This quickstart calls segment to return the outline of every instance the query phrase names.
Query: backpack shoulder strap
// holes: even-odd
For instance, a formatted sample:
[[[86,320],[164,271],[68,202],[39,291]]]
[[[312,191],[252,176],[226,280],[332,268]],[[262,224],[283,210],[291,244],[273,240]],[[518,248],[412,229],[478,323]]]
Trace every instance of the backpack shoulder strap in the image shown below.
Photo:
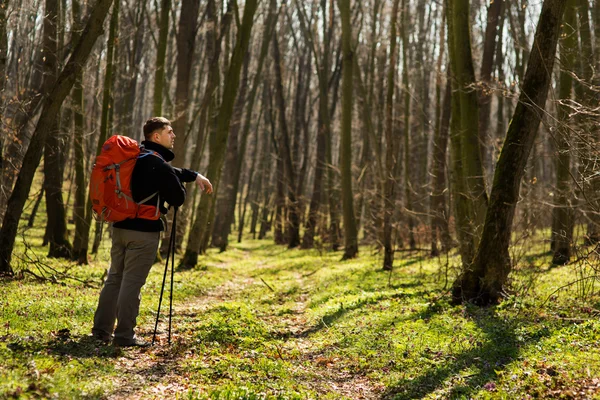
[[[140,153],[138,157],[138,159],[141,158],[143,158],[149,155],[153,155],[159,158],[164,162],[166,162],[165,160],[158,152],[150,150],[145,149],[143,146],[140,146]]]

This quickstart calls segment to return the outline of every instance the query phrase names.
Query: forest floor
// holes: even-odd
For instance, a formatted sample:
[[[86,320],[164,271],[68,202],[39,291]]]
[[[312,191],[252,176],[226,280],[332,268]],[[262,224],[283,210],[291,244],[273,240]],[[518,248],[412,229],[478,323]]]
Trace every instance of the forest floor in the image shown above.
[[[549,254],[534,248],[522,253],[511,281],[511,291],[500,305],[487,308],[449,305],[448,289],[456,273],[457,257],[431,258],[419,252],[398,252],[393,273],[380,271],[381,255],[369,248],[362,248],[358,259],[340,262],[342,252],[293,250],[264,241],[252,240],[234,244],[225,253],[209,252],[192,271],[175,271],[171,345],[167,344],[168,282],[162,307],[158,342],[150,348],[123,349],[91,340],[89,333],[104,270],[108,263],[108,241],[104,241],[98,255],[85,267],[46,258],[38,238],[22,236],[29,246],[16,249],[17,278],[0,282],[0,398],[205,399],[273,399],[558,398],[581,399],[600,398],[600,295],[596,275],[598,259],[588,259],[563,267],[549,267]],[[140,337],[151,342],[165,264],[156,264],[143,291],[137,331]],[[53,276],[50,281],[40,281],[31,274]]]

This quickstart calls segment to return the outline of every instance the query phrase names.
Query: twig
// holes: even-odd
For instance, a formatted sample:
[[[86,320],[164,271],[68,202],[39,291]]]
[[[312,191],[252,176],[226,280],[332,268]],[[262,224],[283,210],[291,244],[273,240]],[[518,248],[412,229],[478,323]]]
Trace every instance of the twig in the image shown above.
[[[572,282],[570,282],[558,288],[549,295],[540,306],[540,308],[543,307],[554,294],[561,290],[576,284],[589,279],[600,279],[600,275],[593,275],[591,276],[583,277]]]
[[[264,285],[273,292],[275,292],[275,291],[261,276],[260,280],[264,283],[262,284],[266,284]]]

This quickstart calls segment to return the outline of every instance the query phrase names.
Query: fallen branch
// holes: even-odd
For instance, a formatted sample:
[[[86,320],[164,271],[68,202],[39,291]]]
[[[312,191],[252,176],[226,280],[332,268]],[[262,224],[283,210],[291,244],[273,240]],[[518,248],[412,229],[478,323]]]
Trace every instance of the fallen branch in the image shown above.
[[[262,277],[260,279],[267,288],[269,289],[273,292],[275,292],[275,291],[267,282],[266,283]]]

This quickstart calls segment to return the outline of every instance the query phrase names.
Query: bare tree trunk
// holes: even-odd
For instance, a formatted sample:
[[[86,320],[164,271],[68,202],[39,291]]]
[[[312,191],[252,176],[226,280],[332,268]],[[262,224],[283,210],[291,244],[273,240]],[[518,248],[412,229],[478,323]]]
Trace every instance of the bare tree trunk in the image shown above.
[[[524,80],[522,92],[509,127],[505,142],[497,165],[484,227],[477,253],[473,262],[454,283],[452,293],[454,302],[470,301],[482,305],[496,303],[502,295],[503,288],[511,269],[510,258],[508,250],[515,208],[519,193],[520,184],[531,149],[536,135],[552,77],[556,48],[563,14],[566,4],[565,0],[544,0]]]
[[[393,270],[394,251],[392,235],[392,218],[395,210],[396,190],[396,178],[395,174],[397,161],[397,156],[399,152],[399,139],[395,137],[393,123],[394,118],[393,113],[394,93],[396,69],[396,35],[397,17],[399,5],[399,0],[394,0],[391,19],[390,48],[389,63],[387,77],[387,90],[385,104],[385,135],[386,143],[385,172],[386,176],[384,184],[384,191],[383,200],[384,204],[383,221],[383,237],[384,255],[383,270]]]
[[[10,264],[12,252],[17,233],[18,223],[22,214],[23,207],[27,199],[35,171],[40,161],[45,141],[51,127],[51,121],[57,115],[64,100],[69,93],[78,75],[83,68],[97,38],[102,32],[102,25],[113,0],[98,0],[94,7],[80,40],[58,78],[49,95],[44,101],[41,115],[38,121],[16,182],[14,190],[9,199],[7,209],[0,232],[0,274],[12,274],[12,269]]]
[[[227,71],[223,93],[223,99],[216,120],[217,126],[215,131],[211,133],[209,163],[207,174],[212,181],[216,192],[218,189],[220,176],[222,168],[234,105],[240,80],[240,74],[243,62],[243,58],[248,49],[253,22],[253,17],[257,7],[257,0],[248,0],[245,5],[242,22],[238,32],[235,47],[232,54],[230,65]],[[203,235],[209,235],[208,228],[211,223],[209,210],[211,210],[214,196],[202,196],[197,209],[196,218],[189,236],[187,248],[181,265],[190,268],[197,264],[198,254],[206,250],[201,248]]]
[[[409,243],[409,249],[416,249],[416,243],[414,233],[415,219],[413,216],[413,194],[414,190],[411,179],[411,171],[414,167],[412,162],[411,155],[417,148],[418,142],[411,149],[411,125],[410,120],[411,98],[411,94],[409,90],[409,79],[408,60],[410,57],[410,49],[407,36],[408,8],[406,4],[406,0],[402,0],[402,16],[401,37],[403,49],[402,68],[403,103],[404,105],[403,115],[404,119],[404,158],[405,208],[407,211],[406,216],[408,225]],[[399,175],[401,163],[396,163],[396,169]],[[426,156],[422,156],[423,161],[426,161]]]
[[[190,144],[187,138],[189,111],[191,78],[194,61],[195,41],[198,28],[199,2],[195,0],[186,0],[182,2],[177,35],[177,70],[175,100],[175,111],[172,126],[178,138],[175,142],[174,150],[175,157],[172,163],[174,167],[183,167],[185,163],[186,153]],[[177,226],[175,245],[177,250],[180,250],[187,225],[189,208],[183,207],[179,212],[179,222]],[[169,241],[163,239],[160,250],[161,254],[166,255]],[[172,224],[168,224],[164,237],[170,237]],[[169,211],[168,219],[173,215]]]
[[[436,129],[433,144],[432,167],[432,178],[433,182],[430,200],[430,208],[432,237],[431,254],[433,257],[439,255],[437,244],[438,240],[441,240],[442,251],[448,251],[451,246],[451,240],[448,223],[449,218],[445,194],[447,181],[446,164],[446,159],[448,143],[448,135],[451,113],[451,75],[448,74],[444,97],[442,103],[438,106],[441,110],[441,118],[436,120]]]
[[[99,140],[96,154],[99,154],[101,147],[109,136],[109,132],[112,127],[112,113],[110,112],[112,108],[113,98],[114,70],[115,50],[115,45],[118,38],[119,1],[114,3],[109,28],[109,35],[107,43],[107,59],[106,70],[104,80],[103,97]],[[101,228],[102,221],[96,221],[94,239],[91,253],[96,254],[100,245],[102,229]]]
[[[154,84],[154,91],[153,114],[156,116],[162,116],[163,98],[163,94],[165,79],[165,66],[167,45],[169,28],[169,16],[171,5],[171,0],[161,0],[161,9],[159,25],[159,38],[157,50],[155,75]]]
[[[597,159],[588,143],[594,143],[594,148],[600,144],[600,135],[599,118],[586,115],[579,122],[582,127],[587,143],[582,143],[582,151],[583,155],[580,170],[584,171],[581,178],[585,198],[587,203],[582,207],[587,220],[587,233],[585,239],[586,243],[593,244],[600,242],[600,201],[598,201],[598,193],[600,193],[600,180],[596,174]],[[588,0],[578,0],[579,30],[580,34],[581,52],[579,58],[582,82],[577,82],[575,86],[577,101],[587,108],[592,110],[597,108],[599,104],[597,95],[592,88],[600,86],[600,78],[597,73],[600,49],[597,45],[594,52],[592,45],[591,30],[589,16],[589,7]],[[599,44],[600,27],[596,26],[596,39]],[[596,16],[600,13],[597,9],[599,5],[597,2],[595,9]]]
[[[352,49],[351,41],[352,39],[352,32],[350,20],[350,7],[349,0],[338,0],[338,5],[340,12],[342,23],[342,34],[343,62],[342,71],[343,75],[342,90],[342,122],[340,152],[340,164],[342,184],[342,198],[344,233],[344,239],[345,243],[344,248],[343,260],[355,258],[358,254],[358,245],[356,221],[354,210],[352,186],[352,171],[351,167],[352,161],[352,122],[353,100],[353,59],[355,55]]]
[[[558,120],[559,124],[555,138],[556,154],[555,158],[556,170],[556,203],[553,212],[552,237],[551,247],[553,251],[553,264],[564,265],[570,262],[573,232],[572,211],[570,205],[571,192],[570,187],[571,176],[570,145],[569,140],[571,136],[569,126],[569,110],[566,105],[571,98],[573,80],[571,75],[574,65],[574,58],[577,45],[577,24],[574,4],[574,0],[568,0],[565,12],[561,38],[560,55],[560,62],[561,66],[559,84],[559,89]]]
[[[242,154],[240,132],[240,128],[242,124],[243,113],[248,85],[248,68],[250,61],[250,53],[248,53],[244,59],[244,63],[241,84],[235,106],[228,139],[223,170],[221,177],[221,189],[216,200],[215,219],[212,234],[212,246],[217,247],[222,251],[226,250],[228,243],[228,238],[235,215],[235,207],[237,198],[240,176],[241,166],[237,170],[238,159],[243,159]],[[248,110],[247,119],[252,119],[251,110]]]
[[[323,190],[326,177],[329,184],[331,180],[331,169],[327,167],[330,152],[331,132],[331,124],[329,110],[329,86],[330,64],[330,42],[333,19],[327,13],[327,0],[321,0],[320,5],[322,16],[323,51],[319,55],[311,29],[307,25],[304,7],[301,2],[296,2],[299,12],[300,26],[312,52],[316,66],[319,86],[319,103],[317,129],[316,166],[311,199],[309,207],[309,212],[302,244],[302,248],[312,248],[314,244],[314,239],[320,215],[320,211],[325,199]]]
[[[135,15],[132,11],[129,27],[134,30],[132,48],[129,54],[128,62],[129,72],[127,76],[125,93],[123,99],[124,108],[121,112],[124,120],[122,126],[123,134],[127,136],[132,137],[133,132],[137,132],[139,129],[135,122],[134,114],[138,77],[140,77],[140,66],[143,54],[144,46],[145,30],[144,19],[147,0],[137,0],[134,10],[135,10]]]
[[[480,78],[482,89],[478,92],[479,104],[479,128],[481,156],[484,166],[490,166],[490,168],[483,168],[486,172],[486,177],[491,176],[492,158],[491,159],[492,152],[490,148],[492,136],[489,132],[491,101],[492,92],[489,88],[491,81],[491,75],[494,68],[494,57],[496,49],[496,39],[498,36],[497,29],[500,21],[503,15],[502,11],[503,9],[504,0],[496,0],[489,3],[487,13],[487,21],[484,40],[482,61],[480,73]]]
[[[275,33],[272,39],[275,76],[275,97],[278,107],[279,125],[281,141],[279,144],[280,148],[280,154],[285,171],[286,179],[286,191],[288,199],[288,235],[287,240],[289,248],[297,247],[300,243],[300,226],[297,194],[296,173],[292,158],[291,149],[291,144],[286,116],[286,108],[283,90],[283,81],[281,67],[281,59],[278,41]]]

